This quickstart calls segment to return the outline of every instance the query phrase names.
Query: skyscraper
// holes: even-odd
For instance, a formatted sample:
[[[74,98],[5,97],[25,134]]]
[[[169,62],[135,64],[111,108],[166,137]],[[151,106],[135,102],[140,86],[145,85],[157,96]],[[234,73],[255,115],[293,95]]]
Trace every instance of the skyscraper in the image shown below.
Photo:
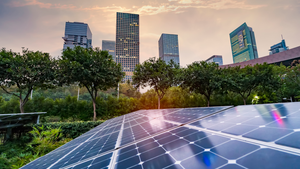
[[[213,62],[214,62],[220,66],[224,64],[223,63],[222,55],[214,55],[212,56],[205,61],[206,62],[210,63]]]
[[[269,53],[270,55],[284,51],[288,50],[288,46],[287,48],[284,38],[281,42],[272,46],[271,47],[269,51],[271,51]]]
[[[254,59],[258,58],[257,48],[256,44],[255,37],[254,33],[251,27],[248,27],[246,23],[244,23],[232,32],[230,33],[231,49],[232,49],[233,61],[235,63],[237,63]]]
[[[116,61],[117,63],[121,63],[122,67],[122,69],[125,73],[126,75],[124,80],[126,81],[128,80],[132,81],[133,72],[137,64],[139,64],[139,48],[140,44],[139,39],[139,15],[137,14],[121,13],[117,12],[116,33]]]
[[[173,61],[179,65],[180,65],[179,57],[178,40],[178,35],[172,34],[162,34],[158,42],[159,44],[159,57],[167,63],[172,59],[173,59]]]
[[[115,41],[107,40],[102,40],[102,50],[104,50],[108,51],[111,56],[112,54],[112,56],[114,60],[115,61],[116,61],[115,56],[115,51],[116,45]]]
[[[68,47],[73,48],[76,44],[76,46],[80,46],[85,48],[89,48],[92,47],[92,34],[88,24],[83,23],[79,22],[66,22],[65,29],[65,35],[63,38],[64,42],[64,46],[63,49],[65,49]]]

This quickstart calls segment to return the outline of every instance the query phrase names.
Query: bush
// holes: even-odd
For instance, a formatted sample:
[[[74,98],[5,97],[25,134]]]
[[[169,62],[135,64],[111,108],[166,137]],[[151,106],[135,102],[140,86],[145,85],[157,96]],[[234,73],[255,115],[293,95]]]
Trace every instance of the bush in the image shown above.
[[[44,126],[44,128],[59,129],[59,128],[61,129],[62,137],[66,138],[70,138],[74,139],[82,134],[99,125],[105,121],[90,121],[86,122],[80,121],[78,122],[58,122],[48,123],[38,124],[30,125],[34,128],[38,128]]]

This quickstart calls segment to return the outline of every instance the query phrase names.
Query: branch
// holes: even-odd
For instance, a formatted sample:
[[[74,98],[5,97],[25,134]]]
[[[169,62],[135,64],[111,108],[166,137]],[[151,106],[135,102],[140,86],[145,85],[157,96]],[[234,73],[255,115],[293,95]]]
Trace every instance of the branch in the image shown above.
[[[0,86],[7,94],[10,94],[15,96],[19,98],[19,96],[13,93],[9,92],[2,86]]]
[[[92,100],[94,100],[95,101],[93,97],[93,89],[91,92],[89,88],[86,84],[83,85],[86,87],[92,98]]]
[[[32,90],[32,86],[28,91],[25,98],[24,99],[22,106],[25,105],[25,104],[28,100],[29,94],[30,94]]]

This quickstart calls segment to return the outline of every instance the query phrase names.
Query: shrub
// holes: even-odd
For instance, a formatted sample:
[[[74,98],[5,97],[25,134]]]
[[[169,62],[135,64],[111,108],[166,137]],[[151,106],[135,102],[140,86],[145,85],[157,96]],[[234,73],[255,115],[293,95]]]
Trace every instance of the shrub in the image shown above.
[[[62,137],[67,138],[71,138],[73,139],[77,137],[95,127],[99,125],[105,121],[90,121],[86,122],[80,121],[78,122],[58,122],[48,123],[38,124],[30,125],[34,128],[38,128],[43,126],[46,128],[56,129],[60,129],[61,131]]]

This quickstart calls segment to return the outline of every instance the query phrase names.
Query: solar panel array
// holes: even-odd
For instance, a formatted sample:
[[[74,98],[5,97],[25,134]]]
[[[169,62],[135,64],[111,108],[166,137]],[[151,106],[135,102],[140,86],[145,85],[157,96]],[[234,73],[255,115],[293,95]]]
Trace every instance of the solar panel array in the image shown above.
[[[54,169],[58,168],[71,169],[96,169],[112,168],[122,169],[126,168],[135,169],[155,169],[164,168],[173,169],[212,168],[233,169],[252,168],[256,169],[263,168],[297,168],[300,164],[300,103],[286,103],[284,104],[274,104],[252,105],[232,107],[228,106],[218,107],[195,108],[152,110],[141,110],[109,120],[70,142],[21,168],[27,169],[36,168],[48,168]]]

